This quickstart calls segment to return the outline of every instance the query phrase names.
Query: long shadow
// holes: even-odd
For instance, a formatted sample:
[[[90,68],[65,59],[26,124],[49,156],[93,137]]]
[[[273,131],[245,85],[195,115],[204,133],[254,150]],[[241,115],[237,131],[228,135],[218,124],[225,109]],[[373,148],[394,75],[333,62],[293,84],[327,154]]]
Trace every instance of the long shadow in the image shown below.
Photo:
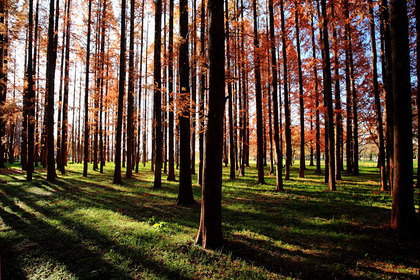
[[[156,274],[174,279],[189,279],[181,275],[180,271],[167,267],[163,264],[152,259],[145,253],[138,250],[133,255],[133,249],[118,243],[90,227],[84,225],[57,213],[54,209],[38,204],[36,197],[31,197],[21,192],[13,199],[5,195],[0,198],[3,208],[0,208],[0,215],[3,219],[3,223],[7,225],[32,246],[31,253],[37,258],[43,257],[52,261],[64,264],[69,271],[80,279],[133,279],[129,272],[123,270],[116,265],[105,260],[103,254],[111,248],[128,259],[132,259],[133,265],[139,265],[146,268]],[[35,215],[26,211],[15,203],[17,198],[41,215],[60,221],[66,230],[59,229],[40,219]],[[27,251],[13,246],[13,240],[5,240],[2,247],[6,248],[6,252],[10,251],[22,257],[18,261],[22,266],[24,255]],[[86,244],[93,244],[99,248],[92,248]],[[22,279],[17,276],[7,279]],[[4,262],[10,262],[7,256]],[[6,268],[6,275],[11,275]],[[6,208],[11,211],[2,210]]]

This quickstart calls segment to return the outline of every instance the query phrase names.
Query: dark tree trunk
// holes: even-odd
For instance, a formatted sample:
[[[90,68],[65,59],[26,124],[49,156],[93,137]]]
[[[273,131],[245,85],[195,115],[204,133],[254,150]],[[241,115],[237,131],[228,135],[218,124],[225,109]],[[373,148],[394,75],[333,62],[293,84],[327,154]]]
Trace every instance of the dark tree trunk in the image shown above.
[[[168,84],[169,104],[170,108],[168,116],[168,163],[168,174],[167,181],[175,181],[174,156],[174,94],[174,89],[173,85],[174,73],[174,57],[173,46],[174,40],[173,36],[174,22],[174,4],[173,0],[169,0],[169,31],[168,54]]]
[[[323,23],[323,42],[324,60],[325,58],[324,65],[325,76],[324,85],[324,94],[327,107],[326,120],[326,126],[328,126],[328,163],[329,171],[328,169],[329,177],[328,184],[329,190],[333,191],[336,189],[335,182],[335,174],[334,137],[334,119],[332,101],[332,84],[331,73],[330,54],[329,50],[328,29],[328,23],[326,7],[326,0],[321,0],[322,13]]]
[[[191,174],[196,174],[195,162],[196,138],[196,111],[197,89],[197,43],[196,20],[196,0],[192,0],[193,4],[192,11],[193,14],[192,19],[192,29],[190,32],[191,41],[192,45],[191,56],[191,68],[190,66],[191,74],[191,103],[190,101],[191,110],[190,108],[191,114]]]
[[[345,65],[346,92],[346,158],[347,172],[352,174],[353,170],[353,146],[352,141],[353,137],[352,136],[353,132],[352,125],[353,127],[352,104],[351,79],[350,78],[350,44],[349,40],[350,36],[350,28],[349,17],[348,0],[346,0],[345,5],[345,18],[347,22],[345,26],[346,42],[346,47],[345,54],[346,58]]]
[[[230,178],[231,180],[235,179],[235,165],[236,161],[235,156],[234,138],[233,115],[233,105],[232,77],[231,66],[230,62],[231,58],[230,49],[230,44],[229,21],[229,1],[225,0],[225,5],[226,25],[225,29],[226,35],[226,59],[227,65],[226,74],[228,93],[228,101],[229,123],[229,136],[230,150],[229,148],[230,154]]]
[[[339,71],[339,65],[340,67],[339,58],[339,49],[337,37],[337,27],[335,23],[333,27],[334,64],[334,82],[335,88],[334,92],[335,96],[335,120],[336,118],[335,126],[336,130],[335,147],[335,159],[336,167],[335,172],[336,170],[335,176],[336,180],[341,180],[341,168],[342,170],[341,163],[342,163],[341,158],[341,149],[342,127],[341,102],[340,80]],[[331,9],[331,16],[335,18],[334,11],[334,7],[332,4]]]
[[[258,34],[257,2],[257,0],[253,0],[253,6],[254,28],[254,54],[255,80],[256,108],[257,130],[257,157],[258,179],[257,183],[263,184],[265,183],[264,178],[263,149],[263,129],[262,102],[261,85],[260,66],[261,58]]]
[[[90,60],[90,48],[91,26],[91,18],[92,0],[89,0],[88,17],[88,22],[87,45],[86,55],[85,78],[85,85],[84,108],[84,158],[83,177],[87,177],[88,164],[89,160],[89,103],[89,82]]]
[[[375,25],[374,18],[373,5],[372,0],[369,0],[370,25],[371,35],[372,59],[372,71],[373,87],[373,91],[375,99],[375,107],[377,122],[378,138],[379,148],[378,163],[380,170],[380,177],[381,191],[387,190],[386,168],[385,163],[384,135],[383,130],[382,117],[381,104],[379,92],[377,62],[376,38],[375,33]]]
[[[205,145],[212,148],[205,148],[203,181],[201,211],[200,225],[196,242],[207,249],[214,248],[220,248],[223,243],[223,238],[221,217],[222,159],[222,147],[220,144],[223,139],[223,124],[225,99],[224,94],[225,83],[224,56],[219,54],[224,53],[224,27],[223,0],[208,0],[209,20],[209,92],[208,121],[206,131]]]
[[[415,9],[416,15],[416,44],[417,66],[417,91],[416,95],[417,107],[418,116],[417,117],[417,127],[420,128],[420,113],[419,115],[420,109],[420,10],[419,5],[417,0],[416,3]],[[419,131],[417,136],[418,138],[417,159],[418,164],[417,173],[417,188],[419,188],[420,186],[420,167],[419,169],[420,163],[420,134]]]
[[[398,230],[412,230],[416,227],[418,223],[414,208],[413,179],[413,161],[412,138],[412,121],[411,98],[410,65],[409,34],[408,29],[407,2],[404,0],[390,0],[390,9],[391,39],[392,48],[393,78],[394,132],[394,175],[393,196],[391,222],[391,227]]]
[[[33,74],[33,1],[31,0],[29,2],[29,22],[28,55],[27,54],[28,59],[27,70],[28,88],[25,96],[27,107],[28,133],[28,151],[27,170],[27,174],[26,181],[32,181],[32,175],[34,171],[34,140],[35,118],[35,105],[34,100],[35,98]]]
[[[6,1],[0,1],[0,23],[5,26],[2,33],[0,33],[0,106],[2,109],[6,101],[7,85],[7,75],[8,39],[8,26],[7,19],[8,9]],[[0,168],[5,168],[5,153],[6,133],[6,125],[5,120],[2,116],[6,113],[2,111],[0,114],[0,152]],[[13,145],[13,139],[14,125],[12,125],[11,140],[9,143],[11,148]],[[12,152],[9,152],[9,162],[13,160],[11,156]]]
[[[200,54],[200,63],[201,73],[200,77],[199,98],[199,164],[198,177],[197,175],[199,185],[202,186],[203,182],[203,172],[204,150],[204,130],[205,122],[204,124],[205,118],[204,114],[205,106],[205,88],[206,74],[204,58],[205,58],[205,5],[204,0],[202,0],[201,5],[201,16],[200,27],[201,31],[200,38],[201,43]]]
[[[318,71],[316,63],[314,63],[313,72],[314,72],[315,88],[315,127],[316,133],[315,131],[316,137],[315,136],[316,145],[315,151],[316,161],[316,166],[315,173],[320,175],[321,171],[321,161],[320,154],[321,156],[320,147],[320,126],[319,105],[319,101],[318,78]],[[312,52],[314,61],[316,61],[317,57],[316,56],[315,33],[314,22],[313,17],[311,18]]]
[[[277,70],[276,45],[274,31],[274,17],[273,0],[269,0],[269,12],[270,34],[271,60],[272,82],[273,113],[274,131],[274,138],[276,158],[276,191],[283,191],[282,170],[282,162],[281,145],[279,137],[280,133],[279,128],[279,110],[278,93]]]
[[[115,184],[122,184],[121,169],[121,152],[122,142],[121,138],[122,130],[124,102],[125,87],[126,57],[126,35],[125,37],[126,27],[125,23],[126,19],[126,0],[122,0],[121,7],[122,11],[121,16],[121,39],[120,46],[121,44],[120,53],[119,87],[118,104],[118,109],[116,133],[115,156],[115,166],[113,182]]]
[[[63,102],[62,106],[63,112],[62,124],[61,133],[62,133],[61,140],[61,149],[60,170],[62,174],[65,174],[65,167],[67,163],[68,137],[67,138],[68,132],[68,105],[69,85],[70,51],[70,9],[71,1],[69,0],[67,1],[66,24],[66,35],[65,33],[66,38],[65,59],[64,82],[64,87]]]
[[[284,10],[284,6],[283,4],[284,0],[280,0],[281,17],[281,21],[282,43],[283,63],[284,87],[284,96],[285,118],[285,128],[286,152],[285,175],[285,180],[290,180],[290,169],[292,162],[291,130],[290,107],[289,101],[288,78],[288,72],[287,57],[286,34]]]
[[[301,61],[300,40],[298,13],[298,2],[295,0],[295,15],[296,37],[296,45],[297,51],[298,69],[299,91],[299,97],[300,119],[300,135],[301,139],[300,144],[300,158],[299,177],[302,178],[304,177],[305,165],[305,131],[304,122],[305,124],[304,116],[305,118],[303,91],[302,63]]]
[[[193,193],[192,193],[190,143],[190,103],[189,96],[190,98],[189,85],[189,66],[188,43],[188,36],[189,32],[188,23],[188,1],[184,0],[180,0],[180,30],[181,42],[179,52],[179,75],[180,79],[179,83],[180,87],[180,112],[179,116],[180,136],[180,157],[179,190],[178,198],[176,204],[179,205],[189,205],[194,203]]]
[[[162,135],[161,104],[162,83],[161,78],[161,24],[162,4],[162,0],[157,0],[155,8],[155,21],[154,54],[154,99],[155,139],[155,145],[154,143],[155,151],[155,171],[154,184],[153,188],[161,188],[162,154]]]
[[[134,130],[133,126],[134,94],[134,82],[135,78],[134,55],[134,39],[135,17],[135,5],[134,0],[130,0],[130,28],[129,51],[129,69],[127,103],[127,159],[126,178],[132,178],[132,173],[134,162],[133,163],[134,143]]]

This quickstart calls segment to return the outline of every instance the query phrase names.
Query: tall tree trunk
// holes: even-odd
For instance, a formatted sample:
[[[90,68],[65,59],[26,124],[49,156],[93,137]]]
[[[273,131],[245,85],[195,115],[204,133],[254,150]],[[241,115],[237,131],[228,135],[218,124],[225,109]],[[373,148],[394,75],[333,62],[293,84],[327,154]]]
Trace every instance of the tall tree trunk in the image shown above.
[[[305,163],[305,131],[304,122],[305,124],[304,116],[305,118],[303,91],[302,63],[301,61],[300,40],[298,12],[298,5],[299,5],[297,0],[295,0],[295,15],[296,37],[296,45],[297,51],[298,69],[299,91],[299,97],[300,119],[300,135],[301,139],[300,144],[300,158],[299,177],[302,178],[304,177]]]
[[[204,58],[205,58],[205,4],[204,0],[202,0],[201,5],[201,14],[200,27],[201,31],[200,38],[201,45],[200,48],[200,69],[201,73],[200,76],[199,99],[199,164],[198,177],[197,175],[199,185],[202,186],[203,182],[203,172],[204,150],[204,135],[205,117],[204,113],[205,107],[205,88],[206,74]]]
[[[0,24],[3,24],[5,28],[4,28],[0,34],[0,109],[4,106],[6,101],[7,87],[7,74],[8,70],[7,66],[8,56],[8,24],[7,20],[8,14],[8,9],[6,1],[0,1]],[[6,133],[6,123],[3,117],[5,113],[2,108],[2,110],[0,113],[0,152],[0,168],[5,168],[5,153]],[[14,124],[13,122],[11,133],[11,140],[9,143],[11,148],[13,145],[13,140]],[[14,160],[10,156],[13,153],[9,152],[9,158],[9,162]]]
[[[162,91],[161,70],[161,24],[162,4],[162,0],[157,0],[155,6],[155,26],[154,49],[154,100],[155,138],[155,145],[154,143],[155,151],[155,171],[154,184],[153,188],[161,188],[162,151],[162,131],[161,108],[161,95]]]
[[[62,109],[63,109],[62,127],[61,132],[62,133],[61,140],[61,149],[60,170],[62,174],[65,174],[65,167],[67,163],[68,137],[67,138],[68,132],[68,105],[69,85],[70,51],[70,9],[71,1],[69,0],[67,1],[66,24],[66,35],[65,33],[66,38],[65,59],[64,82],[64,89]]]
[[[35,98],[33,74],[33,0],[29,0],[29,24],[28,53],[27,57],[28,61],[27,70],[28,88],[25,96],[27,107],[28,129],[28,151],[27,172],[26,181],[32,181],[32,176],[34,169],[34,141],[35,115],[34,100]]]
[[[257,183],[263,184],[265,183],[264,178],[263,149],[263,129],[262,102],[261,85],[260,66],[261,58],[259,40],[258,35],[258,29],[257,6],[257,0],[253,0],[253,7],[254,29],[254,61],[255,81],[256,107],[257,129],[257,157],[258,179]]]
[[[347,172],[352,174],[353,170],[353,146],[352,141],[353,137],[352,136],[353,132],[352,125],[353,127],[352,104],[352,97],[350,73],[350,40],[349,42],[350,34],[350,30],[348,0],[345,0],[345,15],[346,23],[345,27],[346,41],[346,46],[345,53],[346,59],[345,63],[346,97],[346,158]]]
[[[390,15],[392,54],[393,72],[393,90],[394,120],[394,183],[391,220],[391,227],[400,230],[412,230],[417,227],[418,223],[414,208],[413,179],[413,161],[412,138],[412,120],[411,97],[410,66],[409,33],[408,28],[407,5],[406,0],[390,0]]]
[[[312,52],[313,58],[315,62],[313,67],[315,86],[315,130],[316,138],[315,136],[316,146],[315,150],[316,162],[316,166],[315,173],[320,175],[321,171],[321,165],[320,138],[320,126],[319,105],[319,101],[318,78],[318,72],[316,60],[317,60],[316,51],[315,39],[315,35],[314,20],[312,15],[311,20],[311,26]]]
[[[282,159],[280,138],[279,123],[279,111],[278,92],[277,69],[276,44],[275,37],[274,17],[273,0],[269,0],[269,12],[270,34],[271,60],[272,82],[272,90],[273,108],[274,136],[276,163],[276,191],[283,191],[282,170]]]
[[[174,57],[173,46],[174,40],[173,36],[174,22],[174,0],[169,0],[169,31],[168,54],[168,86],[169,104],[170,108],[168,116],[168,174],[167,181],[175,181],[174,156],[174,108],[175,110],[174,101],[174,72]]]
[[[392,73],[393,69],[392,65],[391,40],[389,20],[388,1],[386,0],[381,0],[380,11],[381,25],[381,49],[382,57],[381,55],[382,66],[383,80],[385,93],[386,121],[386,145],[387,165],[387,169],[389,176],[389,187],[390,193],[392,193],[393,187],[393,176],[394,160],[393,153],[394,155],[393,146],[394,146],[393,141],[393,99],[392,95],[393,85]]]
[[[87,177],[88,164],[89,160],[89,103],[89,82],[90,60],[90,49],[91,27],[91,18],[92,0],[89,0],[88,17],[88,22],[87,45],[86,53],[85,80],[85,84],[84,107],[84,158],[83,177]]]
[[[224,91],[225,85],[224,56],[219,54],[224,54],[224,27],[223,0],[208,0],[209,32],[209,94],[208,119],[206,131],[206,147],[213,147],[205,149],[203,182],[200,224],[196,241],[197,244],[201,244],[205,248],[218,248],[222,246],[223,242],[221,215],[222,163],[222,147],[220,144],[223,139],[223,124],[225,101]]]
[[[386,168],[385,163],[384,137],[382,119],[381,104],[379,92],[377,64],[376,36],[375,35],[375,26],[372,0],[369,0],[369,10],[370,18],[371,41],[372,53],[372,71],[373,87],[373,91],[375,99],[375,107],[377,122],[378,137],[379,149],[378,161],[380,170],[380,175],[381,191],[387,190]]]
[[[188,20],[188,1],[184,0],[180,0],[180,9],[179,13],[180,15],[179,26],[181,41],[179,52],[179,67],[180,107],[179,121],[180,131],[180,157],[179,190],[178,198],[176,204],[179,205],[189,205],[194,203],[191,178],[190,133],[190,107],[189,76],[188,33],[189,35]]]
[[[192,45],[191,56],[192,56],[191,61],[191,68],[190,66],[191,72],[191,112],[191,174],[196,174],[195,167],[195,160],[196,138],[196,117],[197,83],[197,43],[196,20],[196,0],[192,0],[193,4],[192,11],[193,14],[192,19],[192,29],[190,32],[191,41]]]
[[[336,170],[335,176],[336,180],[341,180],[341,168],[342,170],[341,163],[342,163],[341,158],[341,149],[342,127],[341,102],[340,80],[339,71],[339,52],[338,54],[339,49],[337,37],[337,27],[335,23],[333,26],[333,45],[334,51],[333,49],[334,55],[334,82],[335,88],[334,92],[335,102],[335,120],[336,118],[335,127],[336,131],[335,146],[335,159],[336,167],[335,172]],[[334,19],[335,15],[334,10],[334,6],[332,4],[331,9],[331,15]]]
[[[284,96],[285,118],[285,127],[286,149],[286,153],[285,176],[285,180],[290,180],[290,169],[292,162],[292,157],[291,134],[291,126],[289,97],[288,82],[288,72],[287,57],[286,34],[284,10],[283,0],[280,1],[281,17],[281,21],[282,43],[283,63],[284,87]]]
[[[328,22],[326,6],[326,0],[321,0],[322,13],[323,35],[323,42],[324,60],[325,58],[324,65],[325,76],[324,85],[324,94],[326,102],[327,107],[326,120],[326,126],[328,126],[328,141],[329,149],[328,153],[329,177],[328,184],[329,190],[333,191],[336,189],[335,182],[335,174],[334,137],[334,121],[332,101],[332,84],[331,73],[330,54],[329,50],[328,27]]]
[[[126,30],[126,0],[122,0],[121,7],[121,31],[120,54],[119,86],[118,105],[118,109],[116,133],[115,156],[115,166],[113,182],[115,184],[122,184],[121,169],[121,152],[122,142],[121,138],[122,130],[124,102],[125,86],[126,62],[126,38],[125,34]]]
[[[229,20],[229,1],[225,0],[225,6],[226,25],[225,29],[226,35],[226,58],[227,66],[226,73],[228,93],[229,128],[230,158],[230,178],[231,180],[235,179],[235,162],[236,164],[235,155],[234,139],[233,116],[233,104],[232,99],[233,101],[232,80],[232,75],[230,62],[231,58],[230,49],[230,43]]]
[[[129,68],[127,104],[127,159],[126,178],[132,178],[133,163],[134,164],[133,160],[134,136],[133,122],[134,90],[135,69],[134,66],[134,39],[135,17],[135,5],[134,0],[130,0],[130,28],[129,51]]]

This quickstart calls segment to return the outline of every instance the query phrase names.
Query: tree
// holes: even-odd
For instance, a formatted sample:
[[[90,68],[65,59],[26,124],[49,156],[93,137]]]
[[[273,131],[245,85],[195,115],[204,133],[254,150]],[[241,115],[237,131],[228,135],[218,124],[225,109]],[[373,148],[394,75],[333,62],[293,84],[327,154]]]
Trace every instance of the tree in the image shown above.
[[[270,34],[271,60],[272,82],[272,88],[273,110],[274,134],[274,138],[276,158],[276,191],[283,191],[282,172],[282,158],[279,135],[279,114],[278,110],[279,106],[278,97],[277,67],[276,49],[276,45],[274,33],[274,17],[273,0],[269,0],[269,12]]]
[[[230,45],[229,18],[229,1],[225,0],[226,10],[225,14],[226,16],[226,25],[225,29],[226,35],[226,53],[227,67],[226,71],[227,81],[228,94],[229,126],[230,160],[230,179],[235,179],[235,162],[236,164],[235,155],[234,135],[233,118],[233,103],[232,79],[231,62]]]
[[[47,53],[47,96],[45,105],[46,107],[45,112],[46,131],[47,160],[47,181],[54,181],[56,177],[55,167],[54,152],[54,90],[55,72],[57,52],[58,25],[59,5],[59,0],[54,6],[54,0],[50,0],[49,15],[48,40]],[[55,21],[54,19],[54,11],[56,11]]]
[[[118,103],[118,109],[117,122],[116,133],[115,156],[115,166],[113,184],[122,184],[121,171],[121,148],[122,144],[121,137],[122,131],[123,113],[124,99],[125,89],[126,53],[126,38],[125,34],[126,30],[126,0],[122,0],[121,7],[121,21],[120,58],[119,86]]]
[[[155,173],[154,184],[153,188],[161,188],[161,179],[162,157],[162,131],[161,108],[161,96],[162,92],[161,69],[161,24],[162,4],[162,0],[157,0],[155,4],[155,26],[154,49],[154,100],[155,138]]]
[[[27,114],[28,122],[28,153],[27,170],[27,174],[26,181],[32,181],[32,174],[34,170],[34,145],[35,113],[35,107],[34,101],[35,97],[33,75],[33,1],[31,0],[29,2],[29,35],[28,42],[29,40],[27,57],[28,61],[27,68],[27,73],[28,87],[25,98],[26,109],[27,111],[23,114]]]
[[[414,207],[413,180],[413,161],[412,138],[411,88],[410,77],[410,59],[408,24],[407,9],[407,4],[405,0],[390,0],[390,17],[393,71],[393,101],[394,109],[393,113],[394,123],[394,169],[393,192],[391,223],[391,227],[398,230],[405,230],[414,229],[417,225],[417,220]]]
[[[84,107],[84,158],[83,177],[87,177],[88,164],[89,160],[89,114],[88,116],[89,110],[89,82],[90,60],[90,48],[91,26],[91,20],[92,0],[89,0],[88,15],[88,22],[87,45],[86,50],[85,83]]]
[[[258,183],[263,184],[265,183],[264,178],[263,149],[263,135],[262,102],[261,85],[260,62],[261,59],[260,54],[260,50],[258,29],[257,6],[257,0],[253,0],[253,6],[254,28],[254,61],[255,81],[256,107],[257,129],[257,157],[258,179]]]
[[[303,88],[302,65],[301,59],[300,42],[299,20],[298,17],[298,2],[299,1],[295,0],[295,16],[296,38],[296,45],[297,51],[298,69],[299,91],[299,97],[300,119],[300,158],[299,177],[302,178],[304,177],[305,163],[305,131],[304,122],[305,124],[304,118],[305,114],[304,107]]]
[[[378,163],[380,170],[380,177],[381,191],[386,191],[387,187],[386,169],[385,160],[384,135],[383,130],[381,104],[379,92],[377,62],[376,38],[375,33],[375,26],[372,0],[369,0],[370,27],[371,33],[372,62],[372,66],[373,92],[375,100],[375,108],[377,123],[378,138],[379,148]]]
[[[127,160],[126,177],[131,179],[134,162],[133,163],[134,143],[133,119],[134,99],[134,81],[135,77],[134,59],[134,39],[135,17],[135,0],[130,0],[130,27],[129,50],[129,75],[127,101]]]
[[[190,102],[189,98],[190,94],[189,89],[189,66],[188,43],[188,35],[189,31],[188,26],[188,1],[184,0],[180,0],[179,6],[180,12],[179,29],[180,31],[181,41],[179,49],[179,81],[180,93],[179,97],[180,105],[179,119],[180,135],[180,162],[179,185],[179,192],[176,204],[179,205],[189,205],[194,203],[193,193],[192,193],[190,143]]]
[[[223,124],[225,101],[224,91],[225,85],[224,56],[219,54],[224,53],[224,25],[223,0],[208,0],[207,5],[208,9],[209,27],[209,83],[208,106],[208,120],[205,135],[205,146],[210,148],[205,148],[201,212],[200,224],[196,241],[196,243],[201,245],[206,249],[222,247],[223,242],[223,238],[221,218],[221,203],[222,171],[222,152],[223,130]]]
[[[174,55],[173,46],[174,38],[173,40],[174,18],[174,4],[173,0],[169,0],[169,31],[168,54],[168,87],[169,103],[168,126],[168,172],[167,181],[175,181],[174,156],[174,97],[174,92],[173,85],[174,73],[173,75],[174,67]]]
[[[0,136],[1,134],[0,143],[0,168],[4,168],[5,158],[5,145],[6,141],[5,137],[6,133],[6,125],[5,121],[3,117],[6,112],[3,109],[6,101],[7,85],[7,58],[8,54],[7,51],[8,47],[7,13],[8,8],[7,5],[7,1],[0,1],[0,23],[1,27],[0,32],[0,111]],[[9,161],[11,158],[9,156]]]
[[[326,7],[326,0],[321,0],[322,15],[323,39],[324,65],[325,76],[324,85],[324,94],[325,102],[327,107],[326,120],[326,126],[328,126],[328,146],[329,160],[328,164],[329,168],[328,172],[329,176],[328,185],[330,191],[336,190],[335,181],[335,172],[334,139],[334,120],[333,116],[332,95],[332,82],[331,75],[330,54],[329,50],[328,27],[328,23]]]
[[[292,162],[292,150],[291,135],[290,102],[288,86],[288,71],[287,56],[286,33],[283,0],[280,1],[281,17],[281,22],[282,44],[283,63],[284,89],[284,96],[285,118],[285,127],[286,153],[285,176],[285,180],[290,180],[290,169]]]
[[[65,174],[65,167],[67,163],[67,150],[68,142],[67,138],[68,130],[68,105],[69,85],[70,51],[70,11],[71,1],[69,0],[67,1],[66,24],[66,32],[65,36],[66,38],[65,59],[64,82],[63,108],[62,128],[61,130],[62,134],[61,139],[61,149],[60,170],[62,174]]]

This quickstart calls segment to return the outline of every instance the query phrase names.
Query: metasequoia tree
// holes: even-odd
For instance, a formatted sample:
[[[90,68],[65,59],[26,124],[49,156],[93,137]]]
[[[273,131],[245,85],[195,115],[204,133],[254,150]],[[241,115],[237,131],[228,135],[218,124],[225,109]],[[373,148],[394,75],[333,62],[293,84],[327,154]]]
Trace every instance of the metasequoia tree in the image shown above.
[[[34,88],[33,61],[33,1],[31,0],[29,2],[29,13],[28,17],[29,21],[28,51],[27,58],[28,61],[26,69],[26,74],[28,83],[28,87],[26,93],[24,97],[24,104],[26,104],[26,113],[24,110],[24,114],[27,114],[28,127],[27,136],[28,145],[27,164],[27,175],[26,180],[31,182],[32,178],[32,174],[34,170],[34,141],[35,119],[35,106],[34,102],[35,96]]]
[[[290,180],[290,169],[292,162],[292,143],[291,136],[290,101],[288,85],[288,68],[287,59],[286,30],[285,26],[284,5],[283,0],[280,0],[281,18],[281,28],[283,64],[283,75],[284,79],[283,83],[284,89],[284,97],[285,119],[286,157],[285,170],[285,180]]]
[[[117,121],[116,133],[115,156],[115,166],[113,183],[118,184],[122,183],[121,172],[121,150],[122,144],[121,137],[122,132],[123,112],[125,88],[126,53],[126,34],[125,36],[126,28],[126,0],[122,0],[121,7],[121,17],[120,52],[119,89],[118,100],[118,105],[117,112],[118,110]]]
[[[221,215],[222,159],[223,150],[220,144],[223,140],[223,124],[225,101],[225,78],[224,63],[225,57],[220,53],[224,53],[224,25],[223,0],[208,0],[207,5],[208,9],[209,35],[209,81],[208,104],[208,118],[205,136],[205,148],[201,211],[200,223],[196,243],[201,245],[205,248],[220,248],[223,243],[223,239]]]
[[[302,178],[304,177],[305,163],[305,125],[304,127],[305,120],[304,118],[305,114],[304,107],[303,88],[302,65],[301,59],[300,42],[299,18],[298,12],[299,10],[299,3],[295,0],[295,17],[296,37],[297,59],[298,65],[298,69],[299,91],[299,99],[300,121],[300,158],[299,177]]]
[[[385,191],[387,188],[387,182],[386,173],[385,158],[384,137],[382,119],[382,114],[380,97],[379,90],[378,80],[377,59],[376,41],[374,17],[372,0],[369,0],[368,5],[369,3],[370,25],[371,37],[372,59],[372,74],[373,92],[375,100],[375,108],[377,123],[378,138],[379,150],[378,159],[378,163],[380,170],[380,177],[381,191]]]
[[[276,164],[276,190],[281,191],[283,190],[282,171],[282,158],[279,135],[279,114],[278,107],[279,109],[278,94],[277,69],[276,44],[275,38],[274,15],[273,0],[269,0],[269,13],[270,35],[271,64],[272,78],[272,91],[273,107],[274,137],[275,150]]]
[[[232,77],[233,75],[231,69],[230,39],[229,26],[229,1],[225,0],[226,10],[225,14],[227,19],[225,20],[226,24],[225,30],[226,34],[226,57],[227,65],[226,74],[227,78],[228,100],[229,124],[229,136],[230,150],[229,148],[230,154],[230,179],[235,179],[235,162],[236,164],[235,155],[234,135],[233,118],[233,104]]]
[[[169,102],[168,125],[168,172],[167,181],[175,181],[174,155],[174,85],[173,81],[174,77],[174,55],[173,44],[174,40],[173,36],[174,22],[174,0],[169,0],[169,21],[168,56],[168,88]]]
[[[181,40],[179,50],[179,99],[180,109],[178,117],[179,118],[180,146],[180,161],[179,184],[179,192],[176,204],[179,205],[188,205],[194,203],[193,193],[192,193],[190,143],[190,107],[189,76],[189,66],[188,43],[188,1],[184,0],[180,0],[179,6],[180,12],[179,10],[180,17],[179,21],[180,39]]]
[[[205,21],[205,5],[204,0],[201,3],[200,28],[200,70],[199,95],[199,103],[198,101],[199,107],[199,167],[197,179],[198,179],[198,184],[202,187],[203,179],[203,172],[204,150],[204,124],[205,118],[204,114],[205,104],[205,93],[206,71],[207,71],[205,63],[205,26],[206,28]]]
[[[253,6],[254,28],[254,65],[255,87],[256,108],[257,130],[257,157],[258,179],[258,183],[263,184],[265,183],[264,178],[263,149],[263,128],[262,103],[261,82],[260,65],[261,61],[260,52],[260,48],[258,30],[257,5],[257,0],[253,0]]]
[[[0,111],[0,162],[0,168],[4,168],[5,159],[6,127],[5,119],[2,117],[7,113],[3,110],[6,101],[7,85],[7,77],[8,37],[7,13],[8,9],[7,4],[8,1],[0,1]],[[9,156],[9,162],[12,157]],[[13,139],[11,136],[11,140]]]
[[[329,190],[336,190],[335,181],[335,167],[334,144],[334,121],[333,117],[332,94],[332,84],[331,73],[330,54],[329,50],[328,27],[328,22],[326,6],[326,0],[321,0],[322,16],[322,30],[323,36],[324,68],[325,75],[324,84],[324,94],[325,102],[327,107],[326,118],[326,126],[328,126],[328,148],[329,157],[328,168],[329,168],[328,172],[329,176],[328,183]]]
[[[47,148],[46,150],[47,156],[47,181],[54,181],[56,177],[54,153],[54,99],[55,73],[57,53],[58,24],[59,6],[59,1],[57,0],[56,5],[54,4],[54,0],[50,0],[49,15],[48,37],[47,56],[47,79],[46,83],[47,91],[45,106],[44,122],[46,123],[46,138],[44,142]],[[53,16],[55,11],[55,17]]]
[[[154,49],[154,112],[155,128],[154,126],[155,134],[155,145],[154,143],[155,151],[155,173],[154,184],[153,188],[161,188],[161,180],[162,158],[162,124],[161,113],[162,115],[161,106],[162,83],[161,76],[161,24],[162,4],[162,0],[157,0],[155,3],[155,26]]]
[[[65,167],[67,163],[67,152],[68,142],[67,138],[68,130],[68,105],[69,85],[70,51],[70,11],[71,1],[69,0],[67,1],[66,22],[66,31],[65,35],[66,39],[65,55],[64,80],[64,87],[63,102],[62,106],[63,110],[62,126],[61,131],[62,135],[61,136],[61,154],[60,165],[59,167],[62,174],[65,174]]]
[[[91,26],[91,20],[92,0],[89,0],[88,9],[88,21],[87,23],[88,27],[87,38],[86,57],[85,74],[85,84],[84,107],[84,158],[83,177],[87,177],[88,164],[89,160],[89,117],[88,113],[89,107],[89,82],[90,60],[90,48]]]
[[[129,70],[127,100],[127,159],[126,178],[131,178],[134,164],[133,160],[134,146],[134,128],[133,124],[134,96],[134,82],[135,78],[134,57],[134,39],[135,17],[135,0],[130,0],[130,27],[129,50]]]
[[[413,160],[412,137],[412,121],[411,98],[409,37],[408,28],[407,5],[406,0],[390,0],[390,16],[391,34],[392,54],[393,72],[392,76],[393,80],[393,103],[394,109],[393,113],[394,123],[394,169],[392,210],[391,219],[391,227],[395,229],[402,230],[414,229],[418,222],[415,214],[413,192]]]

